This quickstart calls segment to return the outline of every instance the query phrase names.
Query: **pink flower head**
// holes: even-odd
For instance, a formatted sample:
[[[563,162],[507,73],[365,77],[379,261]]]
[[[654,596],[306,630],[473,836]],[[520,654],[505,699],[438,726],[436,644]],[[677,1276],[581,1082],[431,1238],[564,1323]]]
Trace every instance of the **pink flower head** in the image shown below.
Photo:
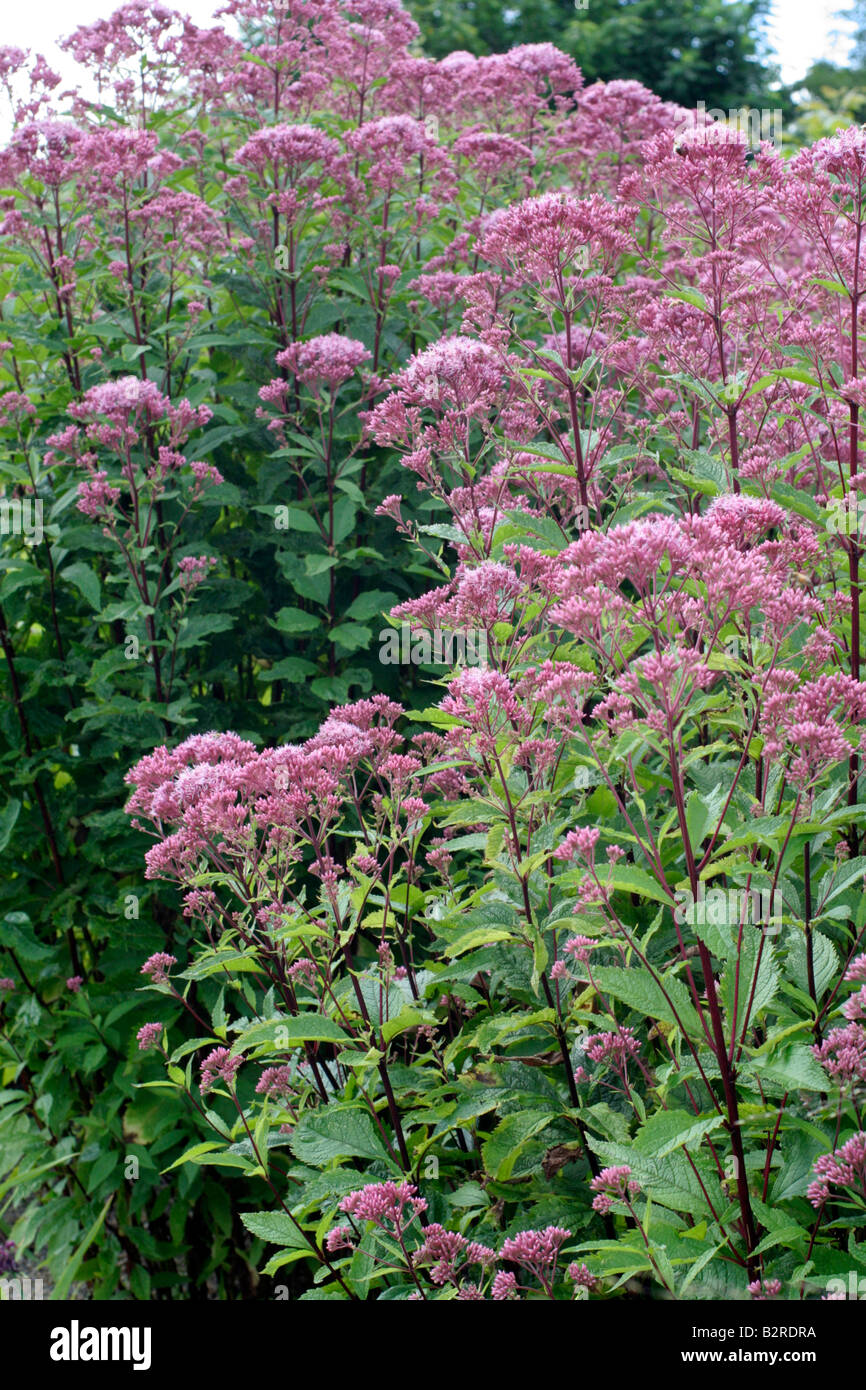
[[[0,395],[0,425],[5,425],[11,423],[22,423],[35,414],[35,407],[26,395],[15,391],[8,391]]]
[[[332,165],[340,153],[339,143],[318,128],[305,124],[290,125],[282,124],[264,127],[255,133],[238,151],[235,157],[238,163],[246,165],[261,175],[269,168],[278,168],[286,172],[293,184],[308,166],[317,164],[326,168]]]
[[[599,828],[582,827],[568,833],[564,841],[556,849],[554,857],[561,860],[572,860],[578,856],[590,863],[593,861],[595,846],[600,836]]]
[[[189,593],[205,581],[210,570],[214,568],[218,563],[215,557],[204,555],[183,557],[178,564],[182,591]]]
[[[263,1094],[272,1096],[283,1097],[289,1093],[292,1083],[290,1066],[285,1065],[264,1068],[255,1089],[257,1094]]]
[[[590,1290],[596,1289],[598,1283],[598,1279],[589,1270],[586,1264],[574,1262],[568,1266],[567,1273],[568,1278],[579,1287],[584,1287]]]
[[[458,1265],[462,1260],[468,1244],[466,1238],[460,1233],[448,1231],[438,1223],[432,1223],[426,1227],[424,1234],[424,1242],[415,1257],[416,1263],[433,1265],[430,1276],[432,1282],[438,1286],[456,1282]]]
[[[635,1037],[633,1028],[621,1026],[614,1031],[587,1036],[584,1046],[585,1053],[595,1062],[608,1061],[618,1069],[622,1068],[629,1058],[636,1056],[640,1050],[639,1040]]]
[[[813,1167],[815,1179],[807,1189],[807,1196],[813,1206],[820,1209],[829,1198],[832,1186],[856,1188],[861,1198],[866,1197],[866,1133],[861,1131],[855,1134],[838,1149],[831,1153],[822,1155],[817,1159]]]
[[[371,354],[362,342],[336,333],[330,333],[301,342],[294,342],[277,354],[276,361],[278,365],[295,373],[303,383],[315,390],[323,383],[333,393],[339,386],[352,377],[363,363],[371,358]]]
[[[105,519],[120,497],[120,489],[107,481],[108,476],[105,470],[91,472],[90,480],[79,482],[77,489],[78,500],[77,509],[92,519]]]
[[[565,953],[572,956],[575,961],[582,963],[588,963],[590,956],[590,951],[599,943],[592,938],[582,935],[577,935],[567,940],[563,949]]]
[[[417,1187],[405,1181],[398,1182],[387,1181],[379,1183],[373,1183],[351,1193],[342,1200],[339,1209],[361,1221],[370,1221],[384,1229],[388,1222],[402,1232],[415,1218],[427,1209],[427,1201],[417,1196]]]
[[[843,1010],[844,1016],[850,1021],[858,1021],[866,1018],[866,985],[863,985],[859,991],[851,996],[845,1003]]]
[[[561,1246],[573,1234],[569,1230],[551,1225],[541,1230],[527,1230],[505,1240],[500,1251],[500,1259],[516,1264],[539,1279],[543,1284],[548,1285],[555,1280],[557,1260]]]
[[[777,1279],[759,1280],[751,1281],[746,1288],[754,1300],[765,1300],[775,1298],[781,1293],[781,1281]]]
[[[84,982],[84,976],[76,975],[66,979],[66,987],[70,992],[75,993],[79,992]]]
[[[219,1078],[228,1085],[232,1083],[233,1079],[243,1060],[242,1056],[231,1056],[228,1049],[220,1047],[211,1051],[201,1064],[201,1071],[200,1088],[203,1093],[209,1091]]]
[[[156,1022],[151,1022],[144,1025],[139,1029],[136,1036],[140,1050],[145,1051],[150,1049],[157,1045],[162,1037],[163,1025]]]
[[[593,1209],[604,1215],[609,1212],[615,1200],[628,1200],[630,1196],[640,1190],[640,1184],[631,1178],[631,1168],[627,1164],[605,1168],[590,1183],[591,1190],[597,1194],[592,1203]]]
[[[491,1289],[491,1296],[494,1301],[508,1301],[518,1299],[519,1295],[517,1291],[517,1280],[514,1273],[505,1271],[499,1271],[494,1278]]]
[[[387,516],[399,524],[403,523],[401,510],[403,499],[400,494],[390,494],[375,508],[375,516]]]
[[[342,1225],[333,1228],[328,1233],[325,1240],[325,1247],[329,1253],[334,1253],[344,1249],[351,1249],[353,1245],[353,1232],[349,1226]]]
[[[481,253],[487,261],[518,268],[522,276],[541,285],[563,275],[572,275],[588,267],[591,259],[594,266],[609,264],[612,258],[628,247],[627,229],[634,218],[628,208],[618,208],[598,194],[581,201],[564,192],[550,191],[498,211],[491,220],[481,243]]]
[[[812,1052],[831,1077],[842,1087],[866,1082],[866,1030],[858,1021],[851,1021],[847,1027],[833,1029],[821,1043],[812,1046]]]
[[[177,964],[177,959],[172,955],[162,952],[157,952],[147,959],[141,968],[141,973],[149,976],[154,984],[163,984],[167,982],[169,973],[172,967]]]
[[[866,982],[866,954],[860,954],[851,961],[844,975],[844,979],[849,982]]]

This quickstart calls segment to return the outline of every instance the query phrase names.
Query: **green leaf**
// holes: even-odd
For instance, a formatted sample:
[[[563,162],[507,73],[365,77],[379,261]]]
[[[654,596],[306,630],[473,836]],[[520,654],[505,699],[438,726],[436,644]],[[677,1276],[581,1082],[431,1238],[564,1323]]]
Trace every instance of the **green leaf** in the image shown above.
[[[618,891],[633,893],[642,898],[649,898],[666,906],[673,906],[670,895],[660,886],[655,878],[645,871],[633,866],[620,864],[614,869],[610,880],[612,888]]]
[[[482,1146],[482,1155],[485,1168],[494,1180],[505,1181],[510,1177],[516,1161],[522,1150],[531,1139],[552,1123],[556,1116],[550,1111],[526,1110],[507,1115],[500,1123]]]
[[[600,990],[620,1000],[644,1015],[684,1027],[691,1033],[697,1033],[701,1028],[686,985],[671,975],[662,976],[659,984],[643,970],[626,969],[618,967],[596,967],[592,974]]]
[[[694,848],[698,849],[709,832],[714,827],[718,814],[705,798],[696,792],[691,792],[688,798],[686,809],[686,823],[691,843]]]
[[[303,1117],[295,1128],[290,1141],[290,1147],[300,1161],[315,1166],[322,1166],[336,1159],[358,1157],[381,1161],[398,1170],[398,1166],[389,1155],[372,1120],[366,1111],[356,1107],[340,1108],[329,1106],[328,1108]]]
[[[278,612],[275,619],[269,621],[280,631],[292,634],[312,631],[322,626],[322,620],[313,614],[308,613],[296,607],[283,607]]]
[[[475,928],[464,934],[445,948],[445,954],[450,957],[455,958],[480,946],[500,941],[515,939],[515,934],[506,928],[491,927]]]
[[[213,634],[228,630],[234,627],[234,620],[229,614],[195,614],[184,620],[178,639],[177,646],[179,650],[189,649]]]
[[[276,506],[272,504],[267,506],[260,506],[253,509],[269,515],[274,518],[278,535],[292,531],[320,535],[321,531],[319,525],[311,514],[297,507],[287,506]]]
[[[827,988],[838,976],[840,964],[836,950],[832,942],[819,931],[812,932],[814,978],[816,993],[819,1000]],[[784,974],[808,994],[808,960],[806,934],[798,934],[792,941],[789,947]]]
[[[8,844],[21,810],[22,803],[15,799],[10,799],[0,815],[0,851],[5,850]]]
[[[311,1253],[309,1245],[295,1223],[285,1212],[263,1212],[241,1213],[241,1221],[252,1234],[272,1244],[297,1249],[303,1249]]]
[[[509,520],[515,523],[521,530],[537,536],[546,542],[548,546],[559,551],[567,544],[567,539],[562,530],[552,517],[534,516],[527,512],[510,510],[505,513]]]
[[[64,1301],[68,1298],[70,1289],[87,1250],[93,1243],[104,1222],[116,1194],[112,1193],[106,1200],[100,1213],[65,1265],[50,1296],[52,1301]]]
[[[358,621],[381,616],[398,602],[398,596],[393,592],[374,589],[359,594],[346,611],[346,617]]]
[[[304,565],[307,574],[313,576],[319,575],[327,572],[339,563],[338,557],[327,554],[307,554],[304,558]]]
[[[368,647],[372,640],[372,633],[370,628],[354,622],[346,621],[331,629],[329,635],[331,640],[338,646],[349,652]]]
[[[101,589],[100,580],[91,567],[82,562],[77,562],[66,567],[61,573],[61,577],[75,586],[94,610],[98,612],[102,608]]]
[[[770,1056],[762,1055],[751,1062],[748,1069],[763,1080],[773,1081],[787,1089],[801,1089],[819,1093],[828,1089],[828,1078],[808,1047],[798,1043]]]
[[[863,879],[866,874],[866,857],[859,857],[849,861],[838,869],[832,869],[821,879],[816,896],[822,912],[852,885]]]
[[[36,962],[50,960],[54,953],[51,947],[37,940],[31,923],[26,914],[21,912],[7,913],[0,925],[0,946],[15,951],[17,955],[27,962]]]
[[[349,1044],[351,1040],[348,1034],[331,1018],[317,1012],[308,1012],[294,1017],[288,1016],[255,1023],[241,1032],[233,1044],[233,1050],[239,1051],[267,1044],[275,1045],[281,1050],[307,1041],[332,1042],[344,1046]]]
[[[706,298],[700,291],[688,286],[681,286],[674,290],[667,291],[667,297],[685,302],[693,306],[708,312],[709,308]]]
[[[197,1144],[188,1149],[183,1155],[170,1165],[162,1172],[168,1172],[189,1162],[193,1162],[202,1155],[219,1149],[222,1147],[218,1141],[205,1141]]]
[[[332,676],[318,678],[311,682],[310,690],[319,699],[339,704],[345,703],[348,699],[349,689],[347,682],[342,677]]]
[[[241,972],[262,973],[262,967],[250,952],[228,948],[222,948],[202,954],[200,959],[183,972],[178,972],[178,977],[190,980],[199,980],[230,967],[230,973]]]
[[[428,1011],[424,1012],[407,1005],[401,1009],[399,1013],[382,1024],[382,1039],[387,1043],[400,1034],[422,1026],[436,1024],[435,1015]]]
[[[698,1145],[704,1136],[722,1126],[724,1119],[720,1114],[698,1117],[679,1110],[668,1110],[655,1113],[640,1130],[634,1140],[636,1148],[647,1155],[662,1158],[680,1148]]]
[[[290,656],[281,660],[268,669],[258,672],[258,678],[266,682],[282,680],[292,683],[299,683],[304,681],[314,674],[317,668],[314,664],[302,658]]]

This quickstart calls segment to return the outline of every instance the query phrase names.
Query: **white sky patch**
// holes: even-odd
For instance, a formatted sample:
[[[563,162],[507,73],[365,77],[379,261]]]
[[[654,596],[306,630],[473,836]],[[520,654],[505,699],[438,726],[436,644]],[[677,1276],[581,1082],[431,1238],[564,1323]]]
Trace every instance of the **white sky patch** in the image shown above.
[[[77,83],[90,95],[95,91],[70,56],[61,52],[57,46],[57,39],[70,34],[75,28],[109,16],[118,6],[115,0],[77,0],[72,7],[67,0],[3,0],[3,14],[0,23],[0,43],[43,53],[49,63],[62,77],[64,87]],[[803,76],[811,63],[821,57],[844,64],[848,53],[850,28],[838,15],[846,0],[773,0],[773,15],[768,27],[769,36],[781,67],[784,82],[792,82]],[[221,0],[164,0],[168,7],[186,14],[200,27],[211,27]],[[0,114],[0,138],[5,138],[9,129],[7,113]]]
[[[846,8],[845,0],[773,0],[772,15],[767,27],[768,35],[781,69],[784,83],[794,82],[803,77],[812,63],[824,59],[843,65],[848,57],[850,45],[851,25],[839,18],[839,11]]]

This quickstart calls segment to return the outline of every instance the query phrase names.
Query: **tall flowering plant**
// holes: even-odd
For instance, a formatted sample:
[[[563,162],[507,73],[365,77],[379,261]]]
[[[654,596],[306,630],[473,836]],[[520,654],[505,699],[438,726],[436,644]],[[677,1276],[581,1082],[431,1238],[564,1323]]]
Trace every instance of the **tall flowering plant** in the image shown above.
[[[799,518],[766,498],[720,493],[702,515],[664,515],[588,531],[570,545],[516,546],[511,521],[494,525],[488,556],[463,555],[452,582],[411,606],[415,619],[485,626],[490,664],[455,672],[407,745],[397,728],[406,714],[382,696],[335,710],[307,744],[258,752],[232,738],[208,736],[147,757],[130,774],[130,812],[156,836],[147,871],[177,881],[203,933],[203,948],[169,986],[201,1024],[201,982],[238,971],[243,1003],[218,982],[199,1066],[149,1029],[140,1044],[164,1049],[172,1079],[213,1131],[184,1161],[241,1167],[265,1181],[279,1206],[244,1218],[250,1230],[283,1246],[266,1271],[316,1255],[323,1291],[334,1297],[492,1298],[608,1296],[630,1281],[661,1297],[815,1296],[834,1267],[833,1232],[846,1209],[862,1210],[859,1101],[862,1001],[845,987],[862,976],[862,860],[848,857],[847,760],[860,745],[866,686],[824,666],[840,606],[802,565],[821,543]],[[223,1081],[223,1110],[204,1109],[216,1077]]]
[[[416,26],[396,0],[229,0],[218,26],[203,30],[144,0],[130,0],[110,20],[75,31],[69,48],[100,82],[102,103],[59,110],[59,78],[15,49],[0,53],[2,83],[31,81],[0,163],[0,233],[10,254],[0,296],[3,543],[0,624],[12,799],[0,817],[0,839],[16,862],[2,889],[2,1128],[25,1205],[8,1240],[41,1249],[65,1286],[82,1270],[101,1295],[148,1298],[167,1286],[252,1296],[262,1271],[302,1297],[502,1300],[604,1297],[822,1297],[863,1253],[863,943],[860,433],[863,130],[823,140],[787,160],[625,81],[585,86],[575,63],[546,43],[487,57],[418,55]]]

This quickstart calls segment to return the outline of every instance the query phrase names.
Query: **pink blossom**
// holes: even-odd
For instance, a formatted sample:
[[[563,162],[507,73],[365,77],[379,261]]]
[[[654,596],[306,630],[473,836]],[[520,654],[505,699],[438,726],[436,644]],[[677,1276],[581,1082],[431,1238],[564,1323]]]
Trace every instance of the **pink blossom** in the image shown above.
[[[315,389],[323,382],[332,393],[353,375],[364,362],[370,359],[371,354],[361,341],[335,333],[331,333],[304,341],[293,343],[276,355],[278,365],[296,373],[301,381]]]
[[[149,976],[154,984],[167,984],[169,973],[172,967],[177,964],[177,960],[174,956],[164,952],[157,952],[150,956],[141,967],[141,973]]]
[[[426,1200],[417,1196],[417,1187],[405,1181],[398,1182],[390,1181],[369,1184],[363,1188],[351,1193],[341,1201],[339,1209],[361,1221],[370,1221],[379,1226],[390,1223],[402,1230],[417,1216],[427,1210]]]
[[[235,1075],[243,1060],[242,1056],[231,1056],[228,1049],[220,1047],[211,1051],[201,1064],[201,1071],[200,1088],[203,1093],[211,1089],[216,1083],[218,1079],[229,1085],[233,1083]]]
[[[136,1034],[139,1050],[146,1051],[159,1044],[163,1031],[163,1025],[155,1022],[143,1024]]]

